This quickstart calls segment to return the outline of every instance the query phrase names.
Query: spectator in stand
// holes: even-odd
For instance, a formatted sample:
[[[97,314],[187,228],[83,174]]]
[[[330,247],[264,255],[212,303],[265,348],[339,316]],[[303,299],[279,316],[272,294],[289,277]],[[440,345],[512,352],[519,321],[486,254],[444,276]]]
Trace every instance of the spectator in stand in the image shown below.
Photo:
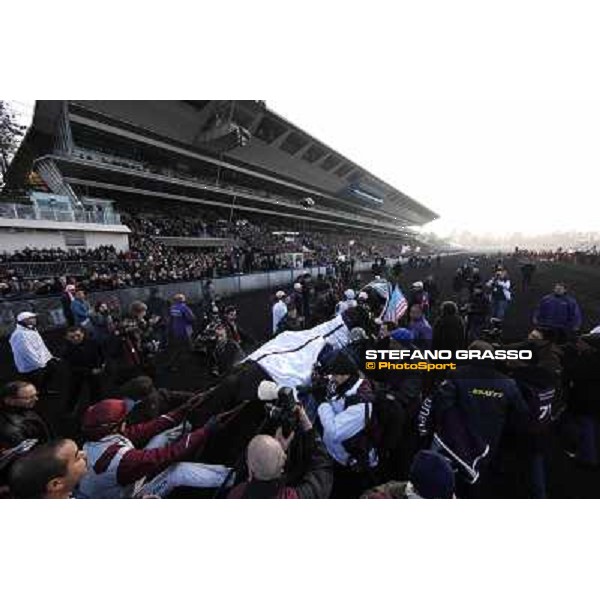
[[[102,399],[103,387],[103,380],[105,369],[105,360],[99,343],[87,334],[83,328],[75,326],[69,328],[65,335],[65,346],[62,357],[68,369],[69,384],[68,401],[68,408],[73,413],[81,401],[83,390],[87,391],[89,403],[94,403]]]
[[[551,329],[557,336],[558,341],[564,341],[567,339],[572,339],[576,335],[582,324],[582,317],[580,308],[575,298],[571,295],[567,293],[566,285],[562,282],[557,282],[554,287],[554,292],[543,297],[536,310],[533,317],[533,321],[536,326]]]
[[[273,335],[276,335],[278,330],[279,322],[284,318],[287,313],[287,306],[284,300],[286,296],[285,292],[280,290],[281,291],[276,292],[276,301],[272,307],[272,331]]]
[[[71,304],[71,309],[74,321],[74,325],[78,326],[87,327],[90,325],[90,306],[86,299],[85,290],[80,289],[75,292],[75,296]]]
[[[61,295],[61,303],[64,316],[67,323],[70,326],[74,325],[74,318],[72,310],[71,305],[74,299],[75,290],[75,286],[72,284],[67,284],[65,289]]]
[[[59,439],[36,447],[27,454],[14,463],[10,473],[10,491],[13,497],[24,499],[66,499],[71,498],[76,487],[87,471],[87,460],[85,452],[81,451],[73,440],[67,439]]]
[[[25,311],[17,315],[17,325],[10,337],[10,344],[16,369],[24,378],[32,383],[44,394],[52,376],[52,363],[54,358],[37,330],[37,317],[35,313]]]

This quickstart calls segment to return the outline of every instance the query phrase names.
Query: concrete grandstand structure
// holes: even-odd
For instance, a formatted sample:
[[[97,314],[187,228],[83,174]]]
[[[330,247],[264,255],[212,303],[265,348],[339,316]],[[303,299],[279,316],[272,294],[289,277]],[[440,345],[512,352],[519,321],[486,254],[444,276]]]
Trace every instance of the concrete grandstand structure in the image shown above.
[[[273,216],[321,229],[343,230],[353,235],[367,234],[408,241],[415,238],[409,227],[423,225],[438,217],[435,213],[370,173],[266,107],[262,101],[203,100],[199,101],[105,101],[37,101],[32,123],[10,168],[7,178],[9,190],[24,189],[33,173],[41,178],[51,192],[70,199],[75,211],[91,199],[131,203],[171,201],[194,203],[240,215]]]

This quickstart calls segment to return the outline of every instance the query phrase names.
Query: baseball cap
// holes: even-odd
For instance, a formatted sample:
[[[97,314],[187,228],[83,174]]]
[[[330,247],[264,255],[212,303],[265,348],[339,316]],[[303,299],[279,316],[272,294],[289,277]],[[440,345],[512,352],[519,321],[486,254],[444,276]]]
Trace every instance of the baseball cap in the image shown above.
[[[127,414],[127,405],[125,401],[121,399],[105,399],[93,405],[87,409],[83,417],[82,424],[82,428],[88,439],[95,440],[102,439],[114,426],[123,422]]]
[[[19,313],[16,318],[17,322],[20,322],[33,317],[37,317],[37,313],[32,312],[28,311],[24,311],[24,312]]]

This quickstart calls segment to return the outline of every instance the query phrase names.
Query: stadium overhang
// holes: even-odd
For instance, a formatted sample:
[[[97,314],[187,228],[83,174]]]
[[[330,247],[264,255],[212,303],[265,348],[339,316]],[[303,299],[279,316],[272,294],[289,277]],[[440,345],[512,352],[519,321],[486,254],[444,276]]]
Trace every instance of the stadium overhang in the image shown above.
[[[318,205],[323,203],[340,211],[370,214],[382,224],[396,221],[398,225],[421,226],[437,218],[437,214],[336,151],[267,107],[264,102],[244,100],[170,100],[166,101],[94,100],[70,100],[66,101],[37,101],[32,126],[39,139],[61,138],[60,152],[69,152],[69,143],[77,145],[77,138],[64,140],[65,123],[69,132],[87,128],[98,135],[113,135],[135,143],[142,143],[173,154],[202,160],[220,170],[242,177],[252,177],[269,185],[283,186],[298,199],[309,196]],[[43,152],[49,151],[45,143]]]

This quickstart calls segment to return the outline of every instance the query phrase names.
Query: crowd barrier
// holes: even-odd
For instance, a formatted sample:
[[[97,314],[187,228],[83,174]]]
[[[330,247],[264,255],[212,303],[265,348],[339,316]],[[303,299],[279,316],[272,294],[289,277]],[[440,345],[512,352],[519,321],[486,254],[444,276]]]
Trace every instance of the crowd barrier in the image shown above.
[[[215,293],[223,298],[265,289],[275,290],[281,288],[289,290],[297,277],[303,273],[309,272],[315,278],[320,274],[326,274],[326,266],[298,269],[289,269],[231,276],[212,279]],[[156,288],[161,299],[171,299],[175,293],[184,293],[189,302],[194,303],[202,299],[205,280],[188,281],[95,292],[88,293],[88,300],[92,307],[100,300],[107,302],[114,310],[122,314],[134,300],[148,301],[151,288]],[[31,311],[38,314],[38,330],[45,331],[62,327],[66,325],[59,295],[37,298],[0,301],[0,336],[5,336],[11,333],[15,325],[16,315],[23,311]],[[355,271],[362,272],[370,270],[372,262],[357,262],[355,264]]]

